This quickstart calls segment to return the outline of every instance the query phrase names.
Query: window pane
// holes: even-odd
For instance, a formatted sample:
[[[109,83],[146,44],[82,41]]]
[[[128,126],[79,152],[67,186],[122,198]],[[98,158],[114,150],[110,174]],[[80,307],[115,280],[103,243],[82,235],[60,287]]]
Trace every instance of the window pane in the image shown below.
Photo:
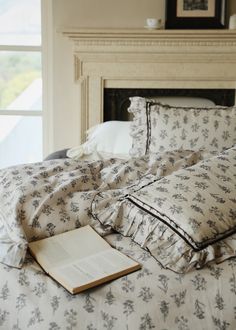
[[[42,121],[41,117],[7,116],[0,116],[0,168],[18,164],[23,163],[33,162],[42,160]]]
[[[40,0],[0,0],[0,44],[5,45],[41,45],[41,15]]]
[[[42,110],[42,92],[41,69],[41,52],[8,52],[2,51],[0,54],[0,110]]]

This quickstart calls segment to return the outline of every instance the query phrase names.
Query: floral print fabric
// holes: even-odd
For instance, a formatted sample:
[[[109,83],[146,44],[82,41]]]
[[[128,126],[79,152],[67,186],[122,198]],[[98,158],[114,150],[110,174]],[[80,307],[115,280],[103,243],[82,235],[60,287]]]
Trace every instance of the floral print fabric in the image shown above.
[[[131,104],[128,110],[134,115],[134,119],[131,125],[131,135],[133,138],[133,145],[130,154],[134,157],[138,157],[149,153],[156,153],[162,151],[181,149],[199,150],[204,149],[208,151],[216,151],[220,152],[225,149],[232,147],[236,142],[236,107],[219,107],[219,106],[203,108],[198,108],[176,107],[165,105],[154,101],[139,97],[130,98]]]
[[[118,234],[113,234],[105,237],[109,243],[142,264],[141,270],[79,294],[72,296],[45,273],[28,254],[22,269],[13,268],[0,264],[0,330],[121,330],[125,329],[132,330],[162,330],[166,329],[187,330],[236,330],[236,311],[235,307],[236,289],[236,259],[230,259],[218,265],[210,265],[199,271],[195,270],[182,275],[161,268],[151,255],[128,238]]]
[[[91,204],[98,207],[97,200],[101,197],[111,198],[104,204],[105,198],[100,199],[104,212],[109,211],[107,207],[127,201],[126,197],[136,193],[159,178],[168,177],[175,171],[193,166],[205,157],[199,152],[179,150],[126,161],[118,161],[114,159],[103,162],[78,162],[71,160],[50,161],[31,165],[22,165],[0,171],[1,211],[0,241],[1,239],[0,251],[1,258],[5,247],[18,248],[18,243],[23,243],[27,248],[27,241],[51,235],[89,223],[100,232],[111,245],[141,263],[142,269],[126,276],[73,296],[51,279],[27,253],[22,256],[21,270],[0,263],[0,329],[24,330],[26,329],[67,330],[116,330],[127,329],[131,330],[168,329],[188,330],[193,329],[234,330],[236,326],[236,311],[234,302],[236,295],[236,259],[232,258],[219,264],[208,264],[201,271],[193,270],[185,274],[177,274],[161,267],[146,249],[141,247],[130,238],[117,233],[110,234],[111,228],[105,224],[101,225],[96,218],[96,209],[92,210],[96,219],[91,217]],[[118,209],[112,209],[117,213],[122,208],[118,205]],[[139,214],[139,218],[143,218],[144,212]],[[12,209],[14,213],[5,216]],[[7,255],[11,254],[10,248]]]
[[[180,166],[186,166],[195,163],[200,157],[200,153],[189,151],[183,151],[170,154],[163,154],[157,159],[150,159],[146,157],[125,161],[114,159],[103,161],[84,162],[71,160],[57,160],[27,165],[22,165],[5,169],[0,171],[0,262],[16,267],[21,267],[24,261],[28,242],[51,236],[89,224],[104,236],[108,230],[91,216],[91,203],[98,191],[112,191],[114,202],[118,196],[133,191],[150,180],[154,176],[166,175]]]
[[[118,160],[111,159],[106,161],[82,162],[66,159],[50,161],[28,165],[22,165],[5,169],[0,172],[0,255],[0,261],[6,264],[17,267],[21,267],[24,260],[28,242],[58,234],[88,224],[92,225],[99,231],[104,232],[99,223],[94,223],[90,213],[90,207],[91,201],[98,188],[103,189],[108,189],[117,188],[121,185],[120,180],[124,185],[139,178],[139,166],[134,167],[133,173],[129,175],[129,165]],[[143,169],[145,171],[146,165],[142,162]]]
[[[194,268],[201,268],[210,261],[220,262],[235,255],[236,247],[236,225],[235,221],[236,211],[236,201],[235,197],[236,185],[236,148],[231,148],[221,154],[202,161],[193,166],[178,170],[163,178],[151,181],[140,189],[119,199],[118,204],[109,203],[109,192],[97,195],[94,207],[97,217],[104,225],[109,226],[126,236],[131,236],[134,241],[150,251],[153,255],[163,266],[179,273],[183,273]]]

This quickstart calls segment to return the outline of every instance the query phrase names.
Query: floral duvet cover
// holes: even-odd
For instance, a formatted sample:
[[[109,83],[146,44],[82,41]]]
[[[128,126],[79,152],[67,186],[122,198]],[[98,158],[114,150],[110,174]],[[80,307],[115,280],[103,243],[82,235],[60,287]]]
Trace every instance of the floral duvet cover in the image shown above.
[[[152,329],[163,330],[167,329],[188,330],[234,330],[236,326],[236,259],[226,260],[223,264],[207,266],[203,269],[189,272],[184,275],[177,274],[169,270],[162,269],[149,253],[136,244],[132,242],[130,238],[115,234],[107,236],[107,240],[114,246],[139,261],[143,265],[141,270],[106,284],[73,296],[46,275],[34,260],[27,255],[26,261],[22,269],[11,268],[0,263],[0,329],[7,330],[24,330],[29,329],[44,330],[99,330],[104,329],[115,330],[147,330]]]
[[[236,258],[230,258],[219,264],[212,262],[205,265],[203,269],[190,271],[184,274],[179,274],[162,267],[146,248],[123,233],[117,233],[116,227],[100,222],[96,214],[102,210],[93,210],[92,205],[98,194],[106,194],[106,205],[99,205],[105,210],[114,205],[113,212],[118,214],[125,197],[130,197],[151,184],[180,170],[190,168],[203,161],[204,155],[200,152],[194,152],[181,150],[161,154],[151,158],[146,157],[127,161],[115,160],[92,162],[78,162],[71,160],[58,160],[29,165],[23,165],[3,170],[0,174],[0,297],[0,329],[51,329],[85,329],[89,330],[112,329],[144,330],[153,329],[163,330],[168,329],[219,329],[236,329]],[[142,264],[141,270],[128,275],[106,284],[73,296],[48,276],[44,272],[27,252],[27,242],[76,228],[89,223],[113,246],[130,256]]]

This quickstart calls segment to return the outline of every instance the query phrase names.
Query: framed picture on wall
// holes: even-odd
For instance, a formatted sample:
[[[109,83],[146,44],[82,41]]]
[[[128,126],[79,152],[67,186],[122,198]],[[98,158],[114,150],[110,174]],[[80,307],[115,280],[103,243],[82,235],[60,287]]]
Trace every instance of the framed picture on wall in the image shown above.
[[[166,0],[166,28],[169,29],[218,29],[225,28],[226,4],[226,0]]]

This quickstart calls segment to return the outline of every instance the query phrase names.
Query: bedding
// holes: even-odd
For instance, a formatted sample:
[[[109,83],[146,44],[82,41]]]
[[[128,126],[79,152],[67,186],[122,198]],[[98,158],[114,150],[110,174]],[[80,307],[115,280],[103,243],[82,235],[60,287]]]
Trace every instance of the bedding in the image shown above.
[[[74,159],[95,160],[101,160],[108,159],[114,157],[122,159],[130,158],[129,152],[132,146],[132,139],[130,135],[130,121],[108,121],[99,124],[92,127],[87,131],[87,135],[86,142],[81,145],[71,148],[67,152],[67,156]]]
[[[209,265],[199,271],[194,271],[181,275],[164,269],[151,257],[149,253],[133,242],[128,237],[115,233],[106,236],[107,241],[118,249],[142,263],[142,270],[74,296],[71,295],[45,274],[36,262],[28,254],[22,269],[11,268],[0,264],[0,329],[7,330],[12,329],[23,330],[27,329],[42,330],[121,330],[125,329],[132,330],[168,329],[185,330],[234,330],[236,326],[235,311],[236,279],[236,259],[230,259],[219,265]]]
[[[194,268],[201,268],[211,261],[220,262],[231,257],[235,256],[236,246],[236,201],[235,197],[236,185],[236,148],[232,148],[216,156],[202,160],[193,166],[178,170],[167,176],[150,182],[137,191],[119,198],[118,204],[121,205],[118,213],[116,204],[108,202],[112,193],[102,192],[98,193],[94,202],[94,212],[99,221],[126,236],[131,236],[133,240],[150,251],[153,256],[165,267],[179,273],[184,273]]]
[[[133,157],[138,157],[150,153],[156,153],[162,151],[172,150],[181,148],[195,150],[205,149],[209,151],[221,151],[232,146],[236,143],[236,137],[235,133],[236,127],[236,107],[223,107],[219,106],[207,107],[185,107],[171,106],[147,99],[139,97],[132,97],[130,106],[128,110],[135,116],[131,126],[131,134],[133,138],[133,144],[130,153]]]
[[[0,171],[0,329],[23,330],[27,329],[70,330],[122,330],[168,330],[201,330],[234,330],[236,326],[236,309],[235,305],[236,289],[235,208],[236,148],[231,146],[227,149],[201,150],[182,147],[165,151],[151,152],[141,156],[127,159],[113,158],[98,160],[63,159],[49,160],[38,163],[15,166]],[[45,273],[27,251],[28,242],[60,233],[89,224],[114,247],[141,263],[141,270],[73,296]],[[146,143],[146,135],[142,134]]]
[[[216,105],[213,101],[205,98],[200,97],[180,96],[161,96],[157,97],[147,98],[145,99],[151,100],[164,104],[177,107],[212,107]]]
[[[109,329],[127,329],[131,330],[142,329],[235,329],[236,323],[234,303],[236,292],[236,258],[230,258],[219,264],[207,263],[203,269],[190,271],[184,274],[177,274],[169,269],[164,269],[141,243],[119,232],[119,227],[98,221],[98,215],[113,206],[112,213],[116,216],[129,196],[134,196],[154,183],[168,178],[179,171],[190,170],[205,161],[212,159],[211,155],[202,152],[178,150],[130,160],[111,159],[106,161],[82,162],[69,159],[48,161],[29,165],[23,165],[1,170],[0,201],[1,205],[0,248],[1,257],[0,272],[0,329],[86,329],[90,330]],[[142,264],[142,269],[119,279],[77,295],[72,296],[44,273],[28,253],[26,249],[28,241],[52,235],[90,223],[111,245],[125,253]],[[100,204],[96,202],[99,195],[105,195]],[[18,268],[7,266],[13,261]],[[219,163],[221,169],[227,169]],[[222,186],[225,181],[222,176]],[[220,155],[220,160],[225,155]]]
[[[62,149],[49,154],[44,160],[62,159],[67,158],[67,153],[69,149],[67,147],[66,149]]]
[[[131,129],[133,125],[131,121],[117,121],[109,121],[101,123],[90,128],[87,132],[86,141],[81,145],[68,149],[66,153],[66,156],[73,159],[94,160],[101,160],[114,157],[117,158],[126,159],[130,158],[130,151],[132,155],[132,149],[133,139]],[[197,97],[161,97],[152,98],[153,101],[173,106],[186,107],[206,107],[215,106],[214,102],[208,99]],[[52,157],[61,158],[61,153],[55,153],[51,157],[45,159],[51,159]]]
[[[21,267],[24,261],[28,242],[61,233],[67,230],[71,230],[83,225],[89,224],[102,234],[106,234],[107,230],[92,218],[90,209],[91,203],[98,191],[112,191],[115,198],[134,190],[138,189],[139,185],[149,181],[153,176],[158,177],[168,173],[175,169],[192,164],[200,158],[200,153],[189,151],[181,151],[174,154],[165,153],[159,156],[157,160],[151,159],[149,162],[147,157],[128,161],[113,159],[104,161],[80,162],[69,159],[57,160],[13,167],[0,171],[0,262],[16,267]],[[174,157],[175,161],[170,162],[169,157]],[[166,172],[161,169],[166,166]]]

